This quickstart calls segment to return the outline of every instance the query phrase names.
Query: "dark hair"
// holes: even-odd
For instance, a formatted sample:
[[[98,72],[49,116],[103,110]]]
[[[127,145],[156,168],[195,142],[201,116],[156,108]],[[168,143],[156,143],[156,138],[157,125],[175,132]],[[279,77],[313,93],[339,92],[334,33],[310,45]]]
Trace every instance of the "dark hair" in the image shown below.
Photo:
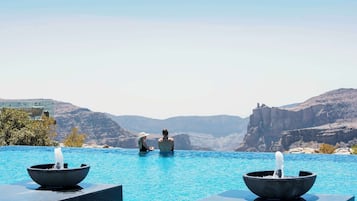
[[[167,129],[163,129],[162,132],[163,135],[168,135],[168,130]]]

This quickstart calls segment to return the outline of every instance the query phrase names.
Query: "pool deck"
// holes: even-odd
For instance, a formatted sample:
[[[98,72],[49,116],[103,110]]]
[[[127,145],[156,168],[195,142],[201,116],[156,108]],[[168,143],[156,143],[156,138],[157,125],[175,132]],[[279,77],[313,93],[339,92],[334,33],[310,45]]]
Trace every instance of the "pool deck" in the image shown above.
[[[216,195],[210,196],[210,197],[199,200],[200,201],[269,201],[269,199],[266,199],[260,198],[251,192],[250,191],[238,190],[229,190]],[[320,194],[306,194],[301,197],[301,198],[294,200],[297,201],[355,201],[355,197],[352,195],[340,195]]]
[[[92,201],[123,201],[122,189],[122,185],[100,184],[81,183],[74,188],[70,189],[49,189],[41,187],[37,184],[31,181],[30,181],[13,184],[6,184],[0,185],[0,201],[65,201],[81,201],[85,200]]]

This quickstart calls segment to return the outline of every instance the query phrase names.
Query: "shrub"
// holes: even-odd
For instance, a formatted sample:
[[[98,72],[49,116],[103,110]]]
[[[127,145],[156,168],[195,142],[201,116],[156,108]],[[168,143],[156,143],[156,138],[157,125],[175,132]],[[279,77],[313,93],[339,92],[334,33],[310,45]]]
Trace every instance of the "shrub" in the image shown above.
[[[352,150],[352,154],[357,154],[357,144],[355,146],[354,144],[351,148]]]
[[[64,142],[63,142],[65,146],[70,147],[82,147],[83,144],[86,137],[86,134],[79,134],[78,132],[78,128],[74,127],[73,126],[72,131],[65,139]]]
[[[319,153],[327,154],[331,154],[334,153],[334,152],[336,148],[333,146],[332,145],[323,143],[323,144],[320,145],[319,149]]]

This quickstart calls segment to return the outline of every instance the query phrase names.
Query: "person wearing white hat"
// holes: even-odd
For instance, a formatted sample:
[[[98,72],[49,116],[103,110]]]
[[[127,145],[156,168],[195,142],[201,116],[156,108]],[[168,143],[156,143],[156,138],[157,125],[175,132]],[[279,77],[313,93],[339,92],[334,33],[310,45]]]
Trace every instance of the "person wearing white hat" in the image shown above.
[[[146,140],[146,139],[149,134],[144,132],[140,132],[142,133],[139,133],[138,142],[139,151],[142,152],[153,151],[154,149],[154,147],[150,146],[147,145]]]

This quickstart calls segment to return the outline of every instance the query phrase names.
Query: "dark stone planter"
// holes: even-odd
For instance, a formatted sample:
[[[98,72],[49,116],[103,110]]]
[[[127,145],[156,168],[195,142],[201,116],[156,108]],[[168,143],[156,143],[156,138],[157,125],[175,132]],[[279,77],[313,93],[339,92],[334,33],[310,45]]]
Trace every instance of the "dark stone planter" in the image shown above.
[[[30,166],[27,170],[32,180],[43,187],[50,187],[61,188],[74,187],[84,179],[87,175],[89,171],[90,166],[83,164],[78,168],[68,168],[68,164],[64,164],[64,169],[53,169],[54,164],[39,164],[41,165]]]
[[[310,172],[304,171],[300,171],[298,177],[287,176],[283,178],[272,178],[274,171],[259,171],[257,172],[253,172],[243,175],[243,178],[246,185],[253,193],[263,198],[273,199],[288,200],[292,200],[298,198],[310,190],[314,183],[316,178],[316,174]],[[266,177],[270,175],[272,177]]]

